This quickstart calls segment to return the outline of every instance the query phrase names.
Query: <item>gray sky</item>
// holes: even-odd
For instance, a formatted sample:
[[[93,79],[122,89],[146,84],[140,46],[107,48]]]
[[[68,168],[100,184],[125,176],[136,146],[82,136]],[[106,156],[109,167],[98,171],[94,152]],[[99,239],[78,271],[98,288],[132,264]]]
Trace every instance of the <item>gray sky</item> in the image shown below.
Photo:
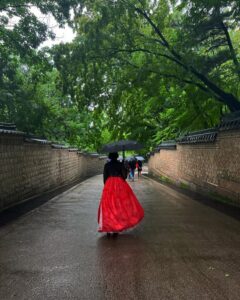
[[[42,47],[48,46],[50,47],[55,44],[58,44],[62,42],[62,43],[71,42],[75,36],[72,30],[69,26],[65,26],[65,28],[60,28],[57,26],[53,25],[52,31],[55,33],[56,37],[54,40],[48,39],[50,40],[45,41],[41,46]],[[54,22],[54,18],[52,21],[55,23],[52,24],[57,24]]]
[[[72,29],[67,25],[63,28],[59,27],[57,22],[54,17],[50,14],[46,15],[43,15],[38,8],[32,6],[31,11],[31,12],[35,14],[38,19],[47,24],[47,25],[55,34],[56,38],[53,40],[50,39],[46,41],[42,44],[41,43],[40,48],[47,46],[50,47],[55,44],[70,42],[74,39],[75,35]],[[16,23],[18,23],[20,19],[19,17],[12,17],[7,25],[7,29],[12,29]],[[0,17],[6,15],[6,13],[2,12],[4,13],[0,13]]]
[[[51,47],[52,45],[61,43],[71,42],[75,36],[72,29],[67,25],[63,28],[61,28],[59,27],[57,22],[54,17],[50,14],[46,15],[41,14],[41,12],[36,7],[32,7],[31,10],[40,20],[47,24],[50,29],[55,33],[56,37],[54,40],[48,39],[50,40],[45,41],[40,47],[44,47],[47,46]]]

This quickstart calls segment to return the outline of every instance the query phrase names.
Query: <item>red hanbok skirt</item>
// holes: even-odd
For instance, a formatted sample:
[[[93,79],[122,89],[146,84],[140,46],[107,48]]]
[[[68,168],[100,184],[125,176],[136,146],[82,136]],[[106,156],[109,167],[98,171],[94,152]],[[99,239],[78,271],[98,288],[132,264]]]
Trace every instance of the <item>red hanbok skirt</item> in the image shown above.
[[[140,222],[144,216],[144,211],[137,199],[131,188],[128,184],[123,178],[119,177],[109,177],[105,183],[98,211],[99,232],[119,232],[125,230],[134,226]]]

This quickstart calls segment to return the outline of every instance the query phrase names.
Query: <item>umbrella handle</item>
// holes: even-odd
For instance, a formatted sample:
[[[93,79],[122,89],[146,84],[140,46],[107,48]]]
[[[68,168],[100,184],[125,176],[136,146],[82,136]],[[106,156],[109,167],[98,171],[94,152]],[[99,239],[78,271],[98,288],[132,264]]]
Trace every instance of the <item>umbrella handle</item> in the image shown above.
[[[123,145],[123,150],[122,148],[123,154],[123,162],[125,159],[125,147]]]

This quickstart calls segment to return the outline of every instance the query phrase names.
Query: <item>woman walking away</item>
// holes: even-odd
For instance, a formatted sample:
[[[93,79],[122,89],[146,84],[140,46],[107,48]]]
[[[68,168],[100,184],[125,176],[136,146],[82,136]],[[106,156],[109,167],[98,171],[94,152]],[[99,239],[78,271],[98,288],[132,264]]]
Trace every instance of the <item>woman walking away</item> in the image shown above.
[[[134,226],[140,222],[144,216],[144,211],[137,199],[131,188],[125,180],[127,176],[127,171],[123,163],[117,161],[118,153],[109,153],[109,158],[112,160],[104,165],[104,187],[98,211],[99,232],[107,232],[109,237],[112,232],[116,237],[118,233]]]

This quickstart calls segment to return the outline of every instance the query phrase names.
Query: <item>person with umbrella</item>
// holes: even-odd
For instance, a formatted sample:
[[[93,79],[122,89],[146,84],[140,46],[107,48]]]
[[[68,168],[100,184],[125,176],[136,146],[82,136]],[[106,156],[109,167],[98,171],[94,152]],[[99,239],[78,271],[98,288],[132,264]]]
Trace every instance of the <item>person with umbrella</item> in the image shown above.
[[[104,186],[98,210],[98,216],[99,232],[106,232],[109,237],[112,232],[116,236],[122,231],[135,226],[143,219],[144,215],[144,211],[138,200],[135,195],[128,183],[126,182],[127,172],[123,161],[122,163],[117,160],[118,156],[118,152],[112,152],[108,154],[111,161],[105,164],[103,177],[104,181]]]

